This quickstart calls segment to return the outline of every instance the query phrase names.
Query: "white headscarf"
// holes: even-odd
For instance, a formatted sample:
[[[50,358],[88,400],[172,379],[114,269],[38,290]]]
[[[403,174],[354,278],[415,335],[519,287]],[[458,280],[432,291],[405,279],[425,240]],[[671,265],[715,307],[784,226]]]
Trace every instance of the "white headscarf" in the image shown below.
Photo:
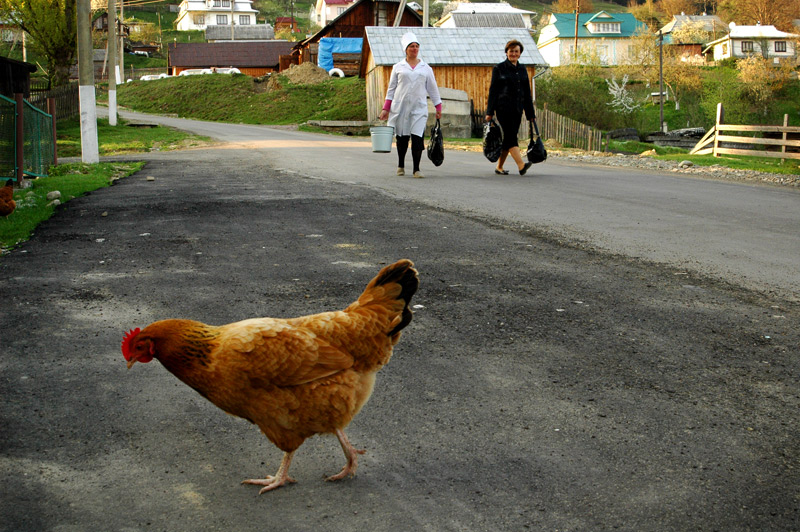
[[[401,43],[403,47],[404,54],[406,50],[411,43],[415,43],[420,44],[415,34],[409,31],[403,35],[401,39]]]

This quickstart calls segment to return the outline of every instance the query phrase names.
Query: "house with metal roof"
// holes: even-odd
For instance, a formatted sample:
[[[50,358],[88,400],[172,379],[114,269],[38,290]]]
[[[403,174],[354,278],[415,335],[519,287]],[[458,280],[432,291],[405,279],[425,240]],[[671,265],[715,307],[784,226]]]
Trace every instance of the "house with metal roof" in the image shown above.
[[[255,25],[257,10],[252,7],[252,0],[182,0],[179,7],[179,12],[175,22],[176,28],[181,31],[192,30],[204,30],[211,25],[229,26],[234,25]]]
[[[710,42],[728,33],[728,27],[717,15],[687,15],[683,14],[674,15],[671,21],[660,29],[665,47],[669,49],[671,53],[681,58],[682,61],[690,61],[700,63],[705,63],[702,53],[703,48]],[[683,30],[683,38],[679,39],[674,38]],[[687,29],[695,30],[687,33]]]
[[[356,3],[357,0],[318,0],[311,6],[309,16],[310,20],[320,27],[324,27],[330,22],[342,14]]]
[[[507,42],[513,39],[520,41],[524,49],[519,61],[528,69],[529,80],[533,80],[537,72],[547,68],[547,63],[539,52],[530,32],[523,28],[505,28],[367,27],[362,54],[362,74],[366,79],[368,120],[377,120],[384,101],[393,65],[406,57],[401,42],[402,35],[410,30],[414,32],[420,43],[420,58],[431,66],[439,87],[464,91],[474,110],[480,115],[486,107],[493,67],[506,59],[504,50]]]
[[[293,43],[286,41],[275,40],[271,41],[233,41],[210,43],[169,43],[168,56],[170,74],[174,76],[179,75],[181,71],[192,69],[237,68],[241,73],[256,77],[279,71],[281,56],[289,55]]]
[[[211,25],[206,27],[205,34],[205,38],[207,42],[212,42],[229,41],[233,40],[238,41],[254,41],[273,40],[275,37],[275,31],[271,24],[259,24],[257,25],[241,25],[229,26]]]
[[[648,26],[629,13],[618,13],[610,14],[604,11],[594,13],[578,13],[577,36],[578,54],[582,59],[595,58],[603,64],[610,65],[626,64],[633,52],[631,37],[638,33],[649,32]],[[540,52],[550,66],[560,66],[575,61],[576,22],[574,13],[552,13],[547,24],[540,33],[537,45]]]
[[[703,52],[711,55],[714,61],[730,58],[742,58],[754,55],[761,55],[779,61],[783,59],[792,59],[797,61],[797,40],[800,39],[800,35],[791,33],[782,32],[772,25],[756,25],[752,26],[740,25],[730,22],[730,34],[708,44]]]
[[[535,12],[516,8],[505,2],[489,3],[478,3],[460,2],[456,8],[442,17],[434,26],[446,28],[463,27],[488,27],[521,28],[530,29],[532,25],[532,18],[536,16]]]

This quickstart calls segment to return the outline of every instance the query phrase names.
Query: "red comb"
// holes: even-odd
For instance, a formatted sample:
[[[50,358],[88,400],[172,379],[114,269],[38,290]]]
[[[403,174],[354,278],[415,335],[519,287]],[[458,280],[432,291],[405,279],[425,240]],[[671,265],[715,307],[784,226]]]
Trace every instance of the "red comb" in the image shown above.
[[[134,328],[124,335],[121,347],[123,355],[126,360],[130,361],[130,350],[131,344],[134,339],[140,332],[140,328]]]

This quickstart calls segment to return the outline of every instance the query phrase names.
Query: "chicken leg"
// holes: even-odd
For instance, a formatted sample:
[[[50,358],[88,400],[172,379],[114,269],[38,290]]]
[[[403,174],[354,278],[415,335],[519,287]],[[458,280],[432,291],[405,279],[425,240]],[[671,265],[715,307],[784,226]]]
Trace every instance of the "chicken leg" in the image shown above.
[[[268,476],[264,479],[247,479],[241,482],[244,484],[251,484],[264,486],[259,492],[259,495],[282,486],[287,483],[294,483],[297,481],[288,476],[288,470],[290,466],[294,452],[285,452],[277,473],[273,476]]]
[[[335,475],[326,478],[326,481],[333,481],[342,479],[348,476],[355,476],[358,464],[357,463],[357,454],[364,454],[366,450],[354,448],[343,431],[339,429],[335,431],[347,459],[347,463],[343,468],[341,472]]]

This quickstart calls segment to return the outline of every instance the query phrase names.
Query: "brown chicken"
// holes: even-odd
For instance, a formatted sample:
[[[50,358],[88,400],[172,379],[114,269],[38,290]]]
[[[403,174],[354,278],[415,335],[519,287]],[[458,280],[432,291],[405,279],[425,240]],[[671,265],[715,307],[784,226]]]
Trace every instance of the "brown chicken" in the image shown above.
[[[337,480],[356,475],[357,456],[365,451],[353,448],[343,430],[371,396],[377,372],[388,362],[403,329],[412,319],[409,303],[419,284],[417,272],[410,260],[402,260],[381,270],[356,301],[343,310],[290,319],[256,318],[221,326],[213,326],[190,320],[163,320],[125,334],[121,349],[129,369],[137,362],[147,363],[155,357],[170,372],[225,412],[252,421],[284,454],[277,473],[264,479],[248,479],[242,483],[263,485],[260,494],[294,481],[287,474],[294,453],[308,437],[331,432],[338,437],[347,461],[341,472],[326,479]]]
[[[9,179],[6,182],[4,186],[0,188],[0,216],[5,216],[6,218],[13,213],[16,207],[16,203],[13,199],[13,181]]]

